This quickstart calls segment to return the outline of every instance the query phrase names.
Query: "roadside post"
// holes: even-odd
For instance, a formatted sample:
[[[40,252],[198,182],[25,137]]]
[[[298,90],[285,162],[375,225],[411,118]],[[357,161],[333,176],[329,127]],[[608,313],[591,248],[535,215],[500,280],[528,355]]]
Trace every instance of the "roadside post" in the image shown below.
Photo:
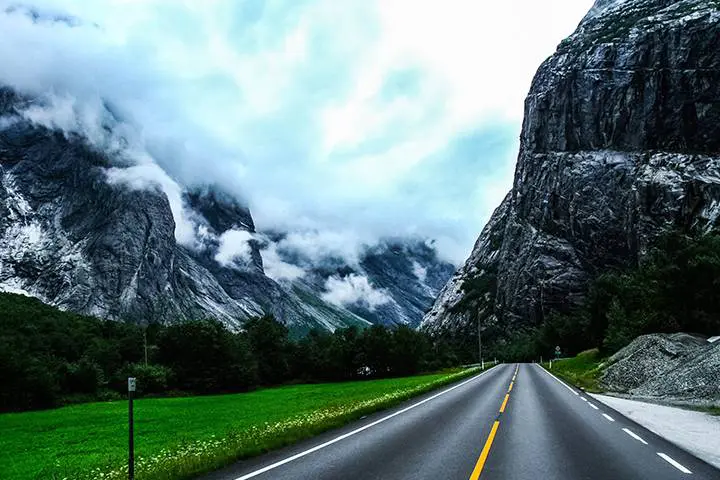
[[[561,357],[561,350],[560,346],[556,346],[555,349],[555,358],[557,359]]]
[[[136,390],[136,378],[132,377],[128,377],[128,403],[129,425],[129,445],[128,468],[128,476],[129,480],[134,480],[134,435],[133,402],[134,393]]]

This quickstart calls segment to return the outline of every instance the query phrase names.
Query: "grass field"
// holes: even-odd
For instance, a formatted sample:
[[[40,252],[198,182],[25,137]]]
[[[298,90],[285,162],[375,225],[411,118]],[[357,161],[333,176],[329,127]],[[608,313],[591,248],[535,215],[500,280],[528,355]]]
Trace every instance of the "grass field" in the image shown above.
[[[406,378],[340,383],[288,386],[232,395],[178,398],[135,400],[136,476],[138,480],[182,479],[223,466],[236,459],[258,454],[316,434],[477,372],[477,368]],[[127,401],[77,405],[53,410],[0,415],[0,480],[118,479],[126,478],[127,438]]]
[[[579,353],[576,357],[557,360],[552,362],[552,373],[585,390],[594,393],[600,393],[601,391],[598,386],[598,382],[599,376],[602,371],[601,365],[603,361],[597,348]],[[549,363],[544,363],[545,368],[549,368]]]

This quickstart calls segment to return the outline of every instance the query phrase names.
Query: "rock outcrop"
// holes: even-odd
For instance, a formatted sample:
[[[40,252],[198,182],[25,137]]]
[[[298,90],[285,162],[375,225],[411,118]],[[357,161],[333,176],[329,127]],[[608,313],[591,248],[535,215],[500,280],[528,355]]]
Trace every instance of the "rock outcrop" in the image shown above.
[[[422,327],[432,332],[465,331],[479,319],[485,325],[509,331],[522,326],[540,324],[550,311],[568,311],[582,304],[589,280],[607,268],[637,265],[657,235],[670,228],[706,230],[716,228],[720,211],[720,3],[706,0],[598,0],[576,30],[538,70],[526,101],[520,149],[513,187],[483,231],[468,261],[443,289],[430,312],[424,318]]]

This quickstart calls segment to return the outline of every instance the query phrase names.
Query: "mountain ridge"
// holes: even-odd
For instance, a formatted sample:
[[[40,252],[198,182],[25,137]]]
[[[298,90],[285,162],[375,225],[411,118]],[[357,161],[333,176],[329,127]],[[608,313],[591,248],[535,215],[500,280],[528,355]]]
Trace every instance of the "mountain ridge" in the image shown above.
[[[670,229],[705,231],[716,229],[720,202],[720,93],[716,86],[720,80],[720,13],[718,3],[692,0],[631,0],[611,2],[598,0],[574,32],[538,70],[526,100],[520,150],[512,190],[496,210],[480,236],[470,257],[444,288],[421,326],[434,333],[477,332],[477,324],[507,333],[542,324],[553,312],[569,313],[583,304],[588,285],[596,275],[610,269],[631,267],[640,263],[656,238]]]

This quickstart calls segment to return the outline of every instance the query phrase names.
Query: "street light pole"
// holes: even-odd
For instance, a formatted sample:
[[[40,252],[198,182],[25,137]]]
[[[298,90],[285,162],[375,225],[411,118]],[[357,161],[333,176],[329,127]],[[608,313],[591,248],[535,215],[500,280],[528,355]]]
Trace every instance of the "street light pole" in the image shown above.
[[[480,316],[478,315],[477,323],[478,335],[479,361],[480,359],[481,369],[485,370],[484,369],[484,364],[482,356],[482,344],[481,331],[481,327]]]

